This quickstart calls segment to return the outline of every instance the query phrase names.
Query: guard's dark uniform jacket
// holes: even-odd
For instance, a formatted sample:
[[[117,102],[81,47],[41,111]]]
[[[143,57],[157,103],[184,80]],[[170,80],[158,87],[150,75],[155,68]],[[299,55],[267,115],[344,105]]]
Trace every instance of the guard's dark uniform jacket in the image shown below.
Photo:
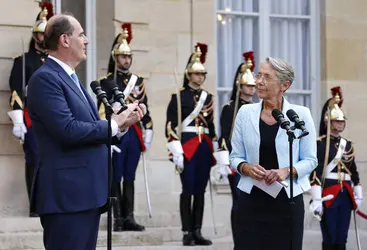
[[[215,127],[213,119],[214,102],[212,94],[208,93],[207,97],[202,108],[199,113],[188,126],[190,128],[190,132],[186,132],[185,129],[182,129],[181,141],[184,153],[185,159],[190,161],[196,152],[201,142],[205,140],[211,151],[213,151],[212,141],[216,139]],[[188,86],[180,89],[181,105],[182,121],[192,113],[196,106],[201,94],[204,89],[195,90]],[[178,124],[177,103],[177,95],[174,93],[168,106],[167,111],[166,132],[166,136],[169,142],[173,140],[177,140],[179,138],[176,132],[176,128]]]
[[[27,103],[27,88],[29,80],[34,72],[41,67],[48,55],[42,52],[38,52],[34,49],[31,49],[30,51],[15,57],[9,80],[9,86],[11,91],[10,104],[12,110],[16,110],[23,109],[24,121],[27,128],[27,132],[24,139],[23,150],[25,154],[26,176],[26,183],[28,195],[29,199],[30,199],[34,168],[38,162],[38,151],[33,132],[31,128],[32,123],[28,112]],[[24,68],[25,76],[23,80],[23,61],[25,57]]]
[[[31,126],[31,121],[29,117],[26,102],[26,91],[29,79],[36,70],[41,67],[47,56],[48,55],[40,51],[38,54],[36,50],[30,50],[30,51],[20,55],[14,58],[14,63],[11,72],[9,80],[9,86],[11,91],[10,104],[11,108],[14,110],[20,109],[24,109],[25,123],[28,128]],[[24,91],[23,89],[23,55],[25,59],[25,74]]]
[[[126,159],[121,159],[121,164],[117,163],[115,167],[115,178],[121,180],[122,175],[126,181],[128,179],[134,180],[136,170],[140,157],[141,152],[145,152],[145,147],[143,137],[143,129],[153,129],[153,123],[148,107],[148,99],[146,93],[145,85],[142,77],[137,77],[136,82],[129,95],[125,97],[126,104],[132,103],[137,100],[142,103],[147,107],[147,112],[140,122],[133,125],[129,129],[128,133],[123,138],[123,142],[117,146],[123,148],[129,144],[129,154],[124,157]],[[117,70],[116,82],[121,92],[123,92],[127,86],[132,75],[130,72],[126,74]],[[108,100],[113,100],[113,96],[111,91],[105,88],[106,81],[114,80],[114,75],[111,73],[100,79],[100,82],[102,89],[107,92]],[[101,119],[105,119],[105,106],[99,101],[98,106]],[[120,158],[126,153],[122,152],[113,156],[115,159]],[[120,169],[122,165],[126,165],[124,170]]]
[[[354,199],[353,190],[351,186],[351,180],[354,185],[358,185],[360,181],[359,176],[355,162],[355,155],[353,146],[351,141],[347,141],[343,156],[337,165],[330,173],[335,173],[338,177],[338,179],[332,179],[327,177],[327,174],[323,186],[323,197],[329,194],[333,194],[335,198],[341,191],[345,192],[346,190],[350,195],[351,200],[355,206]],[[326,143],[326,136],[324,135],[319,137],[317,143],[318,165],[316,169],[312,172],[311,177],[311,185],[322,185],[322,180],[324,161],[325,157]],[[341,137],[336,137],[330,136],[330,147],[328,163],[334,160],[338,150]],[[328,208],[333,202],[336,198],[325,202],[325,206]]]
[[[233,119],[235,118],[234,115],[235,101],[231,100],[223,106],[220,119],[221,131],[221,136],[219,140],[219,147],[223,149],[227,149],[230,153],[232,149],[230,139],[229,139],[232,127]],[[238,104],[238,108],[237,112],[242,106],[243,105],[251,103],[246,101],[240,99]]]
[[[341,141],[341,137],[336,137],[330,136],[330,147],[328,160],[328,164],[334,161],[337,165],[330,171],[324,171],[324,164],[326,145],[327,140],[325,134],[324,136],[319,137],[317,143],[318,165],[316,169],[312,173],[310,177],[311,181],[311,185],[318,185],[322,187],[322,198],[330,194],[334,195],[333,199],[324,202],[324,210],[320,224],[323,238],[323,249],[345,249],[345,245],[347,240],[349,225],[350,225],[351,211],[356,209],[357,207],[354,196],[352,184],[358,185],[360,181],[359,176],[355,162],[355,152],[351,141],[346,140],[345,148],[340,160],[338,161],[336,157]],[[323,173],[326,177],[323,184]],[[341,247],[339,248],[332,248],[333,245]]]

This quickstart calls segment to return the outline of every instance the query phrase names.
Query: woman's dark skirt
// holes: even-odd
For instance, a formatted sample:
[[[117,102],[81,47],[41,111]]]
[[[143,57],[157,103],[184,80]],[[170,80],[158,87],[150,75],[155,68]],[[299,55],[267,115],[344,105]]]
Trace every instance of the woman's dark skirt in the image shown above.
[[[240,192],[237,205],[236,218],[236,229],[235,246],[234,250],[302,250],[302,246],[304,225],[304,203],[302,194],[294,197],[293,214],[293,218],[291,218],[291,210],[290,200],[287,195],[284,189],[278,194],[276,200],[261,190],[254,186],[250,194]],[[292,240],[293,248],[291,248],[291,219],[293,220],[293,227]]]

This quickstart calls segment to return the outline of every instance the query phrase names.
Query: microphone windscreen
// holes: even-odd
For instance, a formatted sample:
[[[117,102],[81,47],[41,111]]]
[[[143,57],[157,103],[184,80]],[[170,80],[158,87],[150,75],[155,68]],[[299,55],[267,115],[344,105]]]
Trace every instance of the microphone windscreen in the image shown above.
[[[115,81],[113,80],[106,80],[104,83],[104,85],[105,89],[110,90],[111,90],[117,87],[118,89],[118,87]]]
[[[272,116],[273,116],[275,120],[279,121],[279,118],[284,117],[281,111],[277,109],[274,109],[272,112]]]
[[[286,114],[291,121],[294,122],[294,119],[299,116],[296,114],[296,113],[293,109],[289,109],[286,113]]]
[[[92,81],[90,84],[90,86],[93,92],[96,93],[97,88],[100,87],[100,83],[97,81]]]

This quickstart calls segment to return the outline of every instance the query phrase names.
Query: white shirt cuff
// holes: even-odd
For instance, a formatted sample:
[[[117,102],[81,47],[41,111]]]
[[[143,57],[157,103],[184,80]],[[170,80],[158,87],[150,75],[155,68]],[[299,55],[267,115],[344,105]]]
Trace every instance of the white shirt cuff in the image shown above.
[[[118,124],[117,126],[116,120],[115,122],[112,118],[111,120],[111,125],[112,137],[117,135],[119,131]]]
[[[117,138],[120,139],[121,139],[121,137],[125,135],[128,131],[128,128],[126,128],[126,129],[122,131],[120,129],[119,131],[116,135]]]

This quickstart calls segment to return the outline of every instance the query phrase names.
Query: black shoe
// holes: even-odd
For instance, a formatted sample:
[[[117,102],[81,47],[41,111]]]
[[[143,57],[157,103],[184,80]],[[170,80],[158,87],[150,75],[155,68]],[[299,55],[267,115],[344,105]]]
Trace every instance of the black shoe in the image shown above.
[[[120,232],[124,231],[124,220],[121,218],[116,219],[114,220],[113,231],[116,232]]]
[[[129,217],[125,219],[124,224],[124,231],[144,231],[145,229],[145,227],[137,223],[134,218],[130,217]]]
[[[194,241],[196,245],[203,245],[205,246],[212,245],[212,241],[208,239],[205,239],[202,235],[200,229],[198,229],[194,231],[193,235]]]
[[[29,215],[29,217],[39,217],[39,215],[38,214],[34,212],[30,212]]]
[[[183,238],[182,240],[183,246],[195,246],[195,242],[193,236],[194,235],[190,232],[184,232]]]

